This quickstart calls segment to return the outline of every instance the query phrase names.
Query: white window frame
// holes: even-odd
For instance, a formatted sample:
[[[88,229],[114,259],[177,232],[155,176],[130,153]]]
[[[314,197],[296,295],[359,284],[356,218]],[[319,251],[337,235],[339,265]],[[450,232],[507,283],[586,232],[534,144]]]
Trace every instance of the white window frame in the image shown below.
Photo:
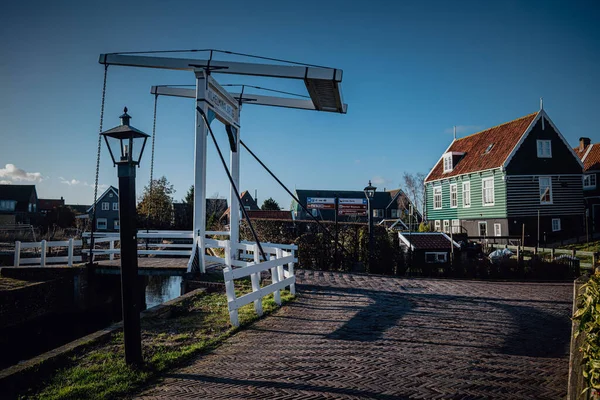
[[[494,236],[498,237],[502,236],[501,231],[501,224],[499,223],[494,223]]]
[[[450,233],[450,220],[443,220],[443,232],[446,233]]]
[[[450,183],[450,208],[457,208],[458,206],[458,192],[457,185],[456,183],[452,183],[451,185]]]
[[[552,177],[550,176],[540,176],[539,178],[538,176],[539,188],[539,194],[540,204],[544,205],[549,204],[553,204],[552,182]],[[542,199],[542,182],[548,182],[548,185],[544,184],[544,188],[548,187],[549,191],[549,200],[546,201]]]
[[[440,232],[441,230],[441,220],[435,220],[434,223],[434,229],[436,232]]]
[[[439,186],[433,186],[433,206],[434,210],[438,210],[443,208],[443,190],[441,185],[437,185]],[[436,198],[439,194],[439,207],[435,205],[438,203]],[[438,192],[439,190],[439,193],[435,193]]]
[[[400,210],[396,209],[392,209],[394,208],[390,209],[390,217],[393,218],[399,218],[399,214],[398,211]]]
[[[478,229],[478,236],[481,236],[488,237],[487,221],[478,221],[478,225],[477,223]],[[485,235],[481,235],[481,225],[485,225]]]
[[[113,225],[115,230],[120,230],[120,221],[119,219],[115,219],[113,223],[115,225]]]
[[[463,208],[467,208],[471,207],[471,190],[470,181],[467,181],[462,183],[462,190]]]
[[[460,220],[456,219],[455,219],[451,221],[451,229],[452,233],[460,233]]]
[[[584,189],[592,189],[596,188],[596,175],[597,174],[594,173],[590,174],[584,174],[583,177],[583,185]]]
[[[561,231],[561,219],[559,218],[553,218],[552,221],[552,231],[555,232]]]
[[[447,262],[447,253],[443,252],[425,252],[425,262],[428,263],[443,263]],[[432,255],[435,257],[435,261],[428,261],[427,258],[428,255]]]
[[[539,158],[552,158],[552,153],[551,140],[537,140],[536,142],[537,156]]]
[[[445,154],[443,157],[443,172],[445,173],[453,171],[452,154]]]
[[[102,206],[101,207],[102,211],[108,211],[110,210],[110,206],[109,202],[102,202]]]
[[[481,180],[482,184],[482,206],[486,206],[487,207],[496,205],[495,204],[495,185],[493,176],[488,178],[484,178]],[[486,190],[491,190],[491,195],[492,201],[490,202],[486,202]],[[486,188],[486,182],[491,182],[491,188]]]
[[[112,210],[114,211],[118,211],[118,202],[113,202],[112,205]]]
[[[105,218],[97,218],[96,221],[96,229],[102,229],[106,230],[107,228],[107,219]],[[101,228],[100,224],[102,221],[104,226],[102,227]]]

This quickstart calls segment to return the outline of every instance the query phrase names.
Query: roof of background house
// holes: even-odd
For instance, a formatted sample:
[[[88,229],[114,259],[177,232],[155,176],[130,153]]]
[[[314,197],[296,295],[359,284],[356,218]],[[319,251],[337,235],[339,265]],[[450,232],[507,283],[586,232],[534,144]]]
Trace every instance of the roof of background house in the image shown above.
[[[22,185],[2,184],[0,187],[0,200],[14,200],[18,202],[28,202],[31,197],[32,191],[35,192],[35,185]]]
[[[271,219],[288,220],[292,220],[292,216],[291,211],[287,210],[247,210],[248,216],[251,219]]]
[[[314,190],[296,189],[296,195],[302,204],[307,205],[307,197],[314,197],[331,198],[336,197],[341,198],[362,199],[366,199],[364,191],[356,190],[358,191],[330,190]],[[376,191],[374,199],[372,201],[372,205],[373,209],[386,209],[401,189],[394,189],[396,190],[382,191]]]
[[[468,136],[454,140],[446,152],[454,152],[465,153],[451,172],[443,173],[443,157],[440,158],[425,180],[426,182],[473,172],[497,168],[502,166],[530,125],[534,121],[539,112],[536,112]],[[486,154],[486,149],[493,144],[493,146]]]
[[[96,203],[98,203],[108,192],[113,191],[118,198],[118,188],[117,188],[113,186],[109,186],[105,192],[97,198]],[[90,205],[86,212],[91,212],[93,208],[93,204],[91,207]]]
[[[576,154],[584,164],[584,171],[596,170],[600,170],[600,144],[596,143],[597,144],[591,144],[587,146],[580,152],[580,147],[573,148]]]
[[[425,233],[399,233],[399,237],[403,243],[408,246],[412,244],[412,248],[418,250],[450,250],[452,240],[445,233],[439,232],[429,232]],[[454,242],[455,248],[460,248],[459,243]]]
[[[60,199],[38,199],[39,208],[40,212],[42,210],[51,210],[65,205],[64,199],[62,198]]]
[[[65,205],[70,208],[77,214],[82,214],[87,213],[87,210],[91,207],[88,205]]]

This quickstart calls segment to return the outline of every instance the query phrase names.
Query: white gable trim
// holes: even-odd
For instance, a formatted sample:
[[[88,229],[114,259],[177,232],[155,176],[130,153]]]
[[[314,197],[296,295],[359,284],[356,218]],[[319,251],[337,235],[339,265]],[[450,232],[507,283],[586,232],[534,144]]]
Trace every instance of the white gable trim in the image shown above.
[[[558,129],[544,110],[540,111],[542,112],[552,127],[559,136],[563,142],[565,146],[569,149],[574,158],[578,161],[582,168],[583,170],[584,166],[583,161],[577,156],[575,152]]]
[[[455,138],[450,144],[447,148],[442,154],[438,160],[434,165],[434,166],[430,171],[426,177],[425,176],[424,183],[426,183],[427,182],[429,177],[433,171],[443,158],[444,156],[449,150],[453,144],[457,139]]]
[[[576,160],[581,165],[582,169],[584,168],[582,160],[578,157],[573,149],[569,144],[561,133],[552,121],[546,112],[543,109],[538,112],[536,117],[530,124],[501,167],[504,171],[533,128],[541,118],[546,118],[548,122],[571,153]]]
[[[116,190],[117,189],[112,186],[110,186],[97,200],[95,204],[97,205],[105,196],[107,194],[112,191],[117,197],[118,199],[118,194]],[[94,204],[87,210],[88,213],[93,211]]]
[[[530,132],[539,120],[544,112],[543,110],[540,110],[536,116],[525,131],[521,136],[521,137],[508,156],[502,165],[502,170],[505,170],[507,166],[510,162]]]

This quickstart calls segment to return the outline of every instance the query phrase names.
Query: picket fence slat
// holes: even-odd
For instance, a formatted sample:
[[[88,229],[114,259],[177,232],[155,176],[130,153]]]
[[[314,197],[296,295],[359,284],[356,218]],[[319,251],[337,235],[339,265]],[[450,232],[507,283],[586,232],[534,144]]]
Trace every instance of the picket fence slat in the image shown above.
[[[257,291],[252,292],[242,296],[228,303],[228,307],[230,311],[237,309],[256,300],[259,300],[269,294],[273,293],[278,290],[281,290],[290,285],[295,284],[295,275],[273,284],[263,287]]]

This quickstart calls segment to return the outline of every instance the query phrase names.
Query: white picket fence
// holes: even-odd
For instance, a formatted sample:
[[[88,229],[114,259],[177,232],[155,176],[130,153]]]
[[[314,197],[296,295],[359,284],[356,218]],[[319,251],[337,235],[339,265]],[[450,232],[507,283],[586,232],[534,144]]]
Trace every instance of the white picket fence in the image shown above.
[[[295,296],[295,282],[294,267],[297,260],[295,253],[297,246],[293,245],[284,245],[268,243],[261,243],[263,250],[270,259],[266,261],[260,262],[260,252],[256,243],[243,242],[238,244],[238,248],[247,255],[252,254],[253,261],[232,260],[230,254],[229,241],[225,241],[225,267],[223,271],[231,324],[237,327],[239,323],[238,310],[242,307],[253,302],[255,310],[258,316],[262,316],[262,298],[273,293],[276,304],[281,305],[280,291],[289,286],[291,294]],[[238,297],[235,293],[234,280],[249,276],[251,280],[252,292]],[[261,272],[270,270],[271,278],[271,284],[261,287]],[[234,269],[234,265],[241,268]]]
[[[202,255],[203,260],[201,264],[204,269],[206,263],[214,263],[224,265],[223,272],[231,324],[237,327],[239,323],[238,309],[253,302],[256,313],[261,316],[263,312],[262,307],[262,298],[273,293],[275,302],[280,306],[281,302],[280,291],[288,287],[292,295],[296,294],[294,268],[297,261],[296,252],[299,248],[295,245],[291,245],[268,243],[260,243],[268,260],[261,262],[260,252],[256,243],[245,241],[236,244],[233,253],[231,240],[221,240],[204,237],[204,245],[206,249],[212,249],[214,254],[222,251],[225,257],[219,257],[215,255]],[[189,257],[188,266],[188,271],[191,271],[191,267],[198,243],[179,244],[175,243],[138,243],[138,254]],[[108,255],[111,260],[121,251],[114,245],[120,238],[113,233],[95,234],[95,244],[110,243],[108,248],[93,248],[93,255]],[[189,231],[138,231],[138,239],[193,239],[193,233]],[[252,292],[238,297],[235,293],[234,281],[249,276],[251,280]],[[270,271],[272,283],[261,288],[261,273],[265,271]],[[229,236],[229,231],[207,231],[206,236]],[[231,254],[238,254],[240,259],[232,259]]]
[[[15,243],[14,266],[29,265],[38,265],[43,267],[52,263],[67,263],[68,266],[72,266],[74,262],[81,262],[83,257],[74,255],[74,250],[75,246],[82,246],[82,241],[78,240],[70,239],[66,241],[49,241],[43,240],[39,242],[24,242],[16,241]],[[67,256],[55,256],[47,257],[48,249],[52,247],[67,247]],[[36,258],[29,258],[21,257],[22,250],[27,249],[35,249],[40,248],[40,257]]]

